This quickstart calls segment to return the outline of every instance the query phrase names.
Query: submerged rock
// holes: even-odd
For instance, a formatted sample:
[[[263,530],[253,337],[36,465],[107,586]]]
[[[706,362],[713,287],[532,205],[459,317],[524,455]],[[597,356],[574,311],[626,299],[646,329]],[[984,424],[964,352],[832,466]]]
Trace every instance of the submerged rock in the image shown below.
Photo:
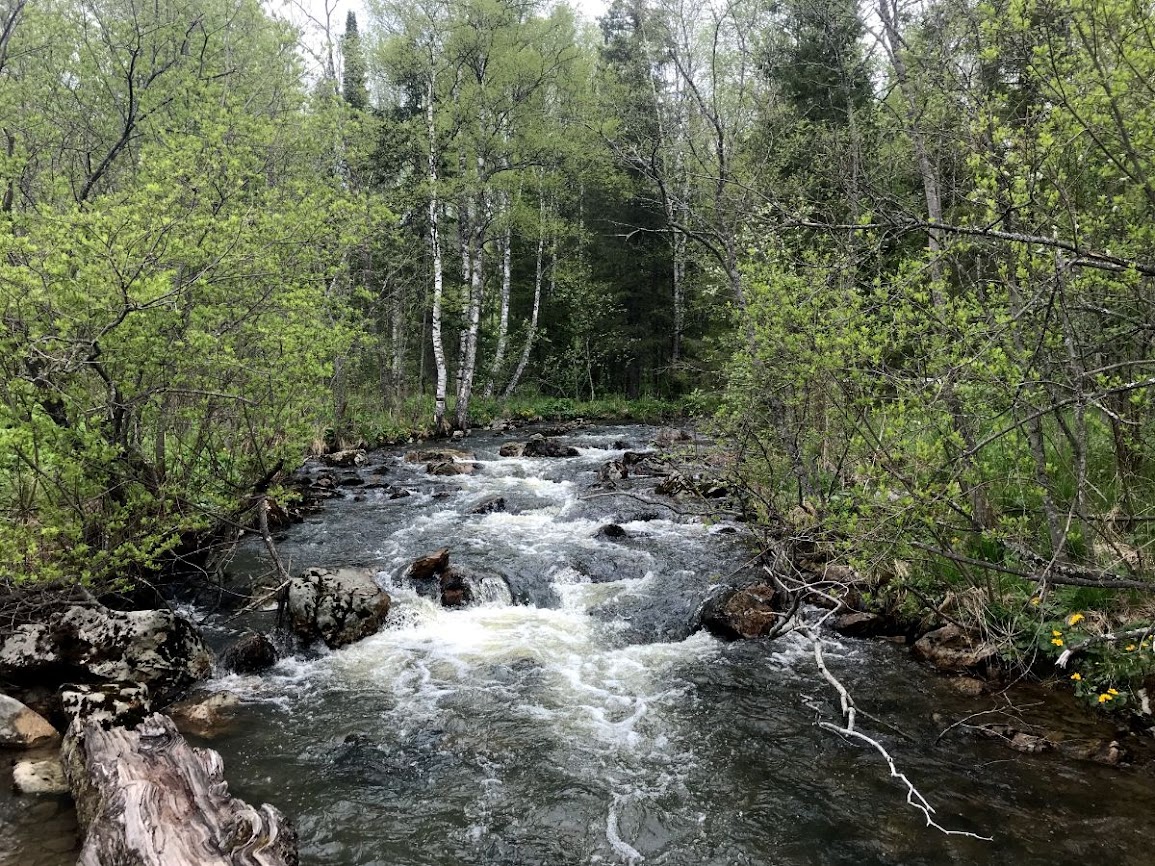
[[[218,735],[231,721],[236,708],[240,705],[240,700],[233,692],[221,691],[206,696],[202,695],[178,703],[169,708],[168,712],[182,733],[189,733],[205,738],[211,738]]]
[[[34,748],[52,743],[59,739],[59,735],[55,728],[39,714],[17,700],[6,695],[0,695],[0,747],[11,748]]]
[[[777,609],[777,590],[768,584],[755,584],[741,588],[725,587],[709,596],[703,604],[699,614],[700,625],[714,635],[726,639],[746,639],[768,636],[778,623],[780,615]]]
[[[293,630],[298,636],[307,641],[319,639],[332,649],[352,643],[378,631],[383,624],[390,608],[391,597],[377,585],[369,570],[344,568],[334,570],[312,568],[290,581],[287,592],[287,608]]]
[[[175,691],[207,677],[212,673],[213,658],[199,631],[190,621],[170,610],[114,611],[99,605],[74,605],[51,615],[46,621],[21,626],[0,642],[0,678],[17,683],[124,681],[144,683],[155,693]]]
[[[277,650],[267,636],[260,632],[251,632],[238,639],[225,649],[220,658],[221,667],[228,671],[245,674],[259,673],[273,666],[278,660]]]
[[[603,526],[598,530],[597,535],[609,538],[625,538],[629,537],[629,533],[620,525],[614,523],[610,523]]]

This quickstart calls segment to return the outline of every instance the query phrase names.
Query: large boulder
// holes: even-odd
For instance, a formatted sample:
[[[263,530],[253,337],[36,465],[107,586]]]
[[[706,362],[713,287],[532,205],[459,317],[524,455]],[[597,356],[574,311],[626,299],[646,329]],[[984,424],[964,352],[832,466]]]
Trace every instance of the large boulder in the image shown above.
[[[499,450],[499,455],[503,457],[514,457],[519,458],[523,456],[525,451],[526,443],[522,442],[510,442],[502,445]]]
[[[0,679],[19,684],[78,682],[127,681],[147,684],[154,694],[165,694],[177,691],[209,676],[213,667],[213,658],[199,631],[190,621],[170,610],[115,611],[99,605],[73,605],[52,614],[44,621],[22,625],[0,640]]]
[[[371,573],[363,569],[346,568],[336,569],[312,568],[290,581],[287,591],[287,608],[294,632],[304,640],[321,640],[331,648],[338,648],[373,634],[381,628],[389,611],[391,601],[390,596],[376,584]]]
[[[34,748],[52,743],[59,738],[59,734],[52,725],[39,714],[13,698],[0,694],[0,747],[11,748]]]
[[[915,657],[942,671],[961,674],[987,671],[997,663],[997,652],[994,646],[969,634],[956,625],[951,624],[927,633],[917,640],[911,649]]]
[[[743,587],[725,587],[711,594],[704,602],[699,615],[701,627],[718,637],[731,640],[764,637],[770,634],[779,622],[781,615],[777,610],[778,600],[775,588],[767,584],[756,584]]]

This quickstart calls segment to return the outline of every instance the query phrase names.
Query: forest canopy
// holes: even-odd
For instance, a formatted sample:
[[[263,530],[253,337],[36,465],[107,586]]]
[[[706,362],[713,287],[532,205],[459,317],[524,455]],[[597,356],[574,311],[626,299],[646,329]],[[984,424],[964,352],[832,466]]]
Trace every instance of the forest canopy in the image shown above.
[[[662,398],[711,416],[738,456],[735,466],[751,516],[872,572],[884,587],[911,586],[1013,648],[1025,618],[1062,618],[1080,601],[1069,592],[1146,591],[1150,558],[1155,236],[1155,10],[1145,0],[780,0],[740,3],[615,0],[595,27],[565,5],[506,0],[373,1],[368,20],[329,20],[307,37],[255,1],[10,0],[0,20],[0,359],[0,569],[12,578],[104,579],[147,570],[233,509],[281,461],[297,462],[312,439],[370,438],[399,430],[466,431],[515,399]]]

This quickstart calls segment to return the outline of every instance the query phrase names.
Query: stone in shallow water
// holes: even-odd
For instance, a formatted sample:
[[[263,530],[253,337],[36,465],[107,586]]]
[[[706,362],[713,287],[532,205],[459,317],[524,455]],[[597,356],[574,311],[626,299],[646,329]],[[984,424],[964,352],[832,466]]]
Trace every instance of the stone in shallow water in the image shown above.
[[[13,767],[13,786],[18,793],[29,795],[58,795],[67,794],[69,790],[61,761],[56,757],[46,759],[17,761]]]

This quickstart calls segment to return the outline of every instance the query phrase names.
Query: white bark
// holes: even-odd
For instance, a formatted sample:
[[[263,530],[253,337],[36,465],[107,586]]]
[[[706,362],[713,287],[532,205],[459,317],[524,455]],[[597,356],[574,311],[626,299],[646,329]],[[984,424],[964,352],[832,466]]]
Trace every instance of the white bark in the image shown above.
[[[500,375],[508,342],[508,333],[512,272],[511,248],[512,244],[512,230],[508,218],[508,199],[504,197],[507,221],[501,240],[502,257],[501,272],[501,287],[498,341],[490,367],[484,396],[488,398],[493,396],[498,375]]]
[[[533,307],[524,345],[516,368],[504,392],[504,397],[509,397],[517,386],[528,364],[536,336],[540,310],[544,272],[544,257],[546,241],[546,204],[544,194],[540,200],[540,228],[536,254],[534,293]],[[557,243],[555,235],[551,243],[552,262],[551,271],[551,289],[556,277],[556,263]]]
[[[427,88],[426,125],[429,139],[428,160],[428,178],[430,186],[429,203],[429,229],[433,276],[432,333],[433,349],[436,367],[436,380],[434,423],[437,433],[445,433],[447,428],[446,409],[447,371],[442,336],[443,269],[439,231],[438,169],[437,164],[436,131],[434,116],[434,80],[431,74]]]

